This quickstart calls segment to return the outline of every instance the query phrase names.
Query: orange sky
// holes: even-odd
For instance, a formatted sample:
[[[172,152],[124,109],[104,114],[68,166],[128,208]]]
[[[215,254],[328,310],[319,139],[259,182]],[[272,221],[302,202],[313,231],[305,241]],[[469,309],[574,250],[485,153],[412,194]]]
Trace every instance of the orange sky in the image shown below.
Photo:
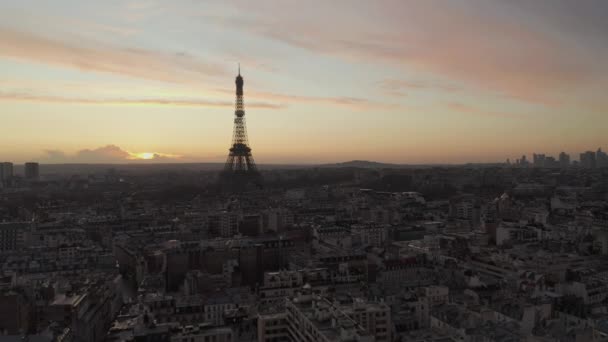
[[[303,7],[299,1],[149,1],[143,0],[87,3],[63,0],[50,3],[26,0],[0,2],[0,158],[18,163],[31,160],[49,163],[82,162],[131,162],[145,157],[148,162],[200,162],[225,160],[232,133],[235,67],[240,61],[245,79],[245,100],[249,138],[257,163],[315,163],[362,159],[401,163],[449,163],[502,161],[539,151],[553,155],[565,150],[576,158],[581,151],[607,147],[608,105],[605,94],[608,84],[608,23],[608,5],[601,1],[582,1],[573,6],[569,0],[499,1],[468,0],[453,2],[383,0],[379,1],[312,1]]]

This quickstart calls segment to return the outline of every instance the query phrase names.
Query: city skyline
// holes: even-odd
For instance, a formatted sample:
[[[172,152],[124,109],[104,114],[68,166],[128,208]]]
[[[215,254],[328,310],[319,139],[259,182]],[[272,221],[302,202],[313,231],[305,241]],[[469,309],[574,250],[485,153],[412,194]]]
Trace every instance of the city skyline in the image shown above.
[[[513,158],[507,158],[501,161],[479,162],[445,163],[394,163],[375,160],[366,160],[358,159],[321,163],[267,163],[262,165],[283,166],[329,166],[334,165],[338,166],[369,167],[380,168],[384,166],[457,166],[470,164],[475,165],[501,165],[518,167],[565,168],[569,167],[600,168],[608,167],[608,154],[599,146],[596,150],[590,149],[570,154],[564,151],[555,154],[536,152],[529,154],[524,153]],[[75,159],[65,156],[67,162],[45,163],[49,165],[115,165],[128,164],[145,165],[151,163],[159,165],[166,164],[194,164],[223,165],[226,169],[234,163],[230,158],[231,152],[229,148],[229,157],[228,161],[197,162],[180,159],[175,156],[168,158],[161,154],[145,152],[137,154],[122,150],[119,146],[109,145],[96,150],[87,150],[79,151]],[[111,151],[120,157],[124,155],[124,159],[97,159],[97,150]],[[40,164],[32,159],[24,162],[4,161],[0,163],[15,165]],[[580,165],[583,159],[593,158],[593,166],[589,165],[590,161],[585,161],[587,165]]]
[[[450,3],[385,1],[381,2],[318,3],[302,8],[294,2],[214,2],[209,3],[136,1],[83,4],[66,1],[48,4],[25,1],[1,1],[0,6],[0,101],[3,109],[0,142],[0,159],[20,164],[29,161],[49,163],[224,162],[232,133],[233,83],[238,61],[248,82],[247,106],[249,138],[259,164],[308,164],[363,160],[403,164],[460,164],[470,162],[500,162],[539,152],[557,156],[563,150],[577,160],[580,153],[606,146],[607,102],[602,93],[608,84],[608,70],[603,62],[608,55],[606,15],[608,6],[600,1],[583,1],[575,5],[567,1],[509,2],[466,1]]]

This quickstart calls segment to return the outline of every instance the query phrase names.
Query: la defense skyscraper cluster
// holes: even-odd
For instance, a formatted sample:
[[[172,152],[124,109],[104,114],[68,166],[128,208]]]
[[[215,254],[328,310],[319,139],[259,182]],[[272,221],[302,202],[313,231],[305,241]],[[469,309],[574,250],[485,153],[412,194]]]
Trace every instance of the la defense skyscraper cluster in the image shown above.
[[[232,141],[228,156],[220,178],[223,183],[236,189],[247,186],[249,184],[260,184],[261,177],[258,171],[252,155],[252,150],[249,145],[247,135],[244,104],[244,94],[243,90],[244,82],[243,78],[240,73],[240,65],[239,67],[238,74],[235,80],[236,88],[235,113],[233,134]]]

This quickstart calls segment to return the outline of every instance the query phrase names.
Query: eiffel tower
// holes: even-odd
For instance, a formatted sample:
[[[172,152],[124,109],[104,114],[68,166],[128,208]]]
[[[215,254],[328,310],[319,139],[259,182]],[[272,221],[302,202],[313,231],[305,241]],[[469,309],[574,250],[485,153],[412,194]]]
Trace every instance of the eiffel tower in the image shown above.
[[[256,166],[248,143],[245,118],[245,114],[243,98],[243,87],[244,83],[243,78],[240,73],[240,67],[235,81],[236,85],[236,96],[234,125],[232,143],[229,152],[228,157],[221,175],[222,181],[236,187],[243,187],[250,183],[259,184],[261,178]]]

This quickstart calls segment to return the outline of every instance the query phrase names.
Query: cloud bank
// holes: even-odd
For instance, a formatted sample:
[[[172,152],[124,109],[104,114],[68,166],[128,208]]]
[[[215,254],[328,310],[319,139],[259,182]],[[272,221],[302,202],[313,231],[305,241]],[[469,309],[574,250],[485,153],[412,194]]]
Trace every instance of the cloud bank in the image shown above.
[[[155,152],[132,152],[125,150],[118,146],[112,144],[92,149],[84,149],[77,151],[74,155],[69,155],[60,150],[49,149],[44,151],[44,155],[39,159],[43,163],[111,163],[142,162],[177,162],[184,161],[188,158],[180,155]]]

